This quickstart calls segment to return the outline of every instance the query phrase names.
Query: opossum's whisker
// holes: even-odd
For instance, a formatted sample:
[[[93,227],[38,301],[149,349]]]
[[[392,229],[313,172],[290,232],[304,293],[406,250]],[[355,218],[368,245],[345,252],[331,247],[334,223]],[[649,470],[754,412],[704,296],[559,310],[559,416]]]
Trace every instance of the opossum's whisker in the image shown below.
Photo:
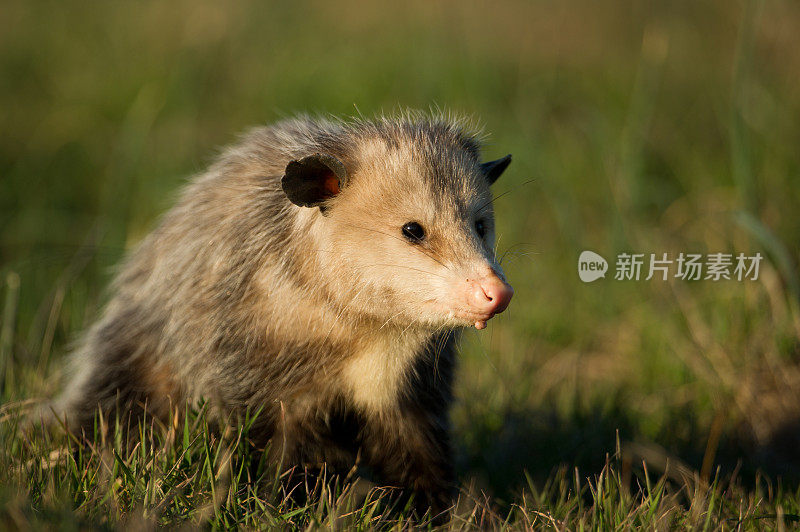
[[[410,324],[401,332],[401,336],[407,332],[412,326],[421,321],[418,317],[416,318],[414,318]]]
[[[515,247],[524,246],[533,246],[533,244],[527,243],[518,243],[510,246],[503,254],[498,262],[502,264],[502,260],[503,261],[507,255],[517,256],[521,255],[525,255],[540,254],[540,252],[533,251],[531,252],[512,251]]]
[[[388,267],[393,267],[409,269],[430,275],[439,277],[444,279],[448,279],[445,276],[426,270],[407,266],[399,264],[383,263],[373,263],[375,264],[360,266],[355,269],[361,269],[369,267],[383,266]],[[337,253],[333,250],[329,250],[317,249],[316,251],[322,252]]]
[[[438,369],[438,365],[440,357],[449,339],[450,334],[452,334],[451,330],[444,333],[445,334],[438,338],[436,347],[434,351],[434,383],[437,379]],[[438,336],[446,327],[446,325],[441,325],[434,334]]]
[[[531,252],[515,251],[508,250],[503,253],[504,257],[505,255],[518,256],[523,256],[540,255],[543,253],[534,251]]]
[[[404,239],[386,232],[371,228],[354,224],[347,224],[353,227],[375,232],[389,237],[394,238],[405,243]],[[444,267],[448,269],[450,268],[446,265],[440,261],[435,257],[417,245],[413,248],[421,252],[430,258]]]
[[[380,328],[379,326],[379,330],[381,330],[392,320],[404,312],[402,311],[399,312],[393,315],[382,324]]]
[[[438,277],[445,279],[448,279],[445,276],[432,272],[422,269],[407,266],[398,264],[374,263],[374,264],[362,266],[362,268],[371,267],[383,266],[388,267],[392,267],[403,268],[419,272]]]
[[[354,296],[352,296],[347,304],[343,306],[337,315],[334,319],[328,332],[323,340],[323,345],[327,340],[341,317],[344,313],[356,299],[361,293],[367,285],[365,282],[362,286]]]
[[[480,213],[484,208],[490,205],[495,201],[500,198],[512,192],[521,187],[534,182],[537,178],[532,178],[516,186],[493,197],[489,200],[480,206],[476,211],[476,212]]]
[[[493,249],[493,258],[496,262],[500,262],[497,259],[497,249],[498,249],[501,237],[502,236],[498,236]]]
[[[504,255],[509,254],[507,255],[520,256],[539,255],[543,254],[541,252],[531,251],[533,252],[513,251],[509,251],[511,250],[504,252]]]
[[[540,253],[534,253],[514,252],[505,252],[498,263],[503,264],[503,261],[506,259],[507,255],[509,259],[517,259],[521,257],[526,257],[526,258],[530,255],[537,255]]]
[[[514,244],[513,244],[507,249],[513,249],[517,247],[525,246],[529,246],[532,247],[536,245],[534,243],[526,242],[519,242]]]

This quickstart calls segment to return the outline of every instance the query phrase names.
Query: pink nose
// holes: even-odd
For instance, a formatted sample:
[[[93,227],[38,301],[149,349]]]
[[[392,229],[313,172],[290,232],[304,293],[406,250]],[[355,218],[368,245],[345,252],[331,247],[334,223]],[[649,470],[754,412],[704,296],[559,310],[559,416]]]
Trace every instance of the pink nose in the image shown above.
[[[493,273],[476,282],[473,297],[473,304],[476,310],[492,315],[503,312],[509,304],[513,296],[514,292],[513,288]]]

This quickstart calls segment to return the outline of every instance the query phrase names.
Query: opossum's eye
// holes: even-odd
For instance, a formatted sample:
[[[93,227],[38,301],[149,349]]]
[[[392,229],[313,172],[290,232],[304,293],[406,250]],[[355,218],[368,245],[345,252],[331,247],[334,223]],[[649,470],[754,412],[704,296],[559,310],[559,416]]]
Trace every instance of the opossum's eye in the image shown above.
[[[484,237],[486,233],[486,229],[485,222],[482,220],[477,220],[475,223],[475,229],[480,238],[484,238]]]
[[[424,239],[425,235],[425,231],[419,223],[415,222],[407,222],[402,228],[402,234],[409,242],[414,243],[420,243]]]

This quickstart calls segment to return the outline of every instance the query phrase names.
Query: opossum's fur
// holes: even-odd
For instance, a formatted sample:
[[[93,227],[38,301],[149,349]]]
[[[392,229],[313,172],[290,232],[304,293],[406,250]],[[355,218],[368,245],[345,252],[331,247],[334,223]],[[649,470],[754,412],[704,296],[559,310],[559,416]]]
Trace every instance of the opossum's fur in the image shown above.
[[[252,131],[184,189],[176,206],[166,214],[158,227],[129,255],[113,283],[110,300],[98,322],[86,332],[73,356],[67,389],[57,405],[71,427],[90,428],[96,412],[140,412],[144,404],[151,415],[164,417],[171,406],[206,397],[222,411],[262,410],[252,431],[286,464],[327,463],[333,467],[351,467],[356,453],[387,483],[412,487],[434,501],[444,502],[453,477],[448,429],[453,371],[453,330],[470,324],[437,308],[451,275],[465,277],[479,259],[501,272],[493,254],[493,223],[489,184],[480,168],[478,138],[454,119],[416,115],[368,120],[291,119]],[[349,176],[347,186],[320,209],[298,207],[289,201],[280,184],[288,163],[315,153],[329,154],[342,162]],[[410,220],[425,220],[431,240],[425,249],[415,249],[401,238],[398,228]],[[489,225],[483,241],[471,230],[476,209]]]

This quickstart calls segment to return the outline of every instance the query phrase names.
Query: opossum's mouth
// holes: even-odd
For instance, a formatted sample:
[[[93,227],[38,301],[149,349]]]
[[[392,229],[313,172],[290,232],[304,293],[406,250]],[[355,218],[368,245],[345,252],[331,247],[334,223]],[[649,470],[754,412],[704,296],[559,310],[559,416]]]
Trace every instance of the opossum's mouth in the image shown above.
[[[458,326],[473,326],[478,330],[485,329],[490,319],[506,310],[514,294],[513,289],[494,269],[487,267],[482,275],[476,275],[463,281],[457,282],[449,286],[448,295],[434,303],[438,308],[439,312],[446,309],[447,315],[451,323],[455,322]]]
[[[458,309],[451,315],[456,319],[463,322],[463,326],[474,327],[478,330],[485,329],[489,320],[499,313],[491,312],[493,313],[477,313],[468,309]]]
[[[513,288],[504,282],[497,279],[490,282],[495,285],[488,289],[480,285],[478,290],[474,291],[474,297],[470,301],[470,305],[455,309],[454,316],[465,321],[470,326],[474,326],[478,331],[487,328],[487,321],[506,310],[513,295]],[[489,284],[485,280],[483,284]]]

